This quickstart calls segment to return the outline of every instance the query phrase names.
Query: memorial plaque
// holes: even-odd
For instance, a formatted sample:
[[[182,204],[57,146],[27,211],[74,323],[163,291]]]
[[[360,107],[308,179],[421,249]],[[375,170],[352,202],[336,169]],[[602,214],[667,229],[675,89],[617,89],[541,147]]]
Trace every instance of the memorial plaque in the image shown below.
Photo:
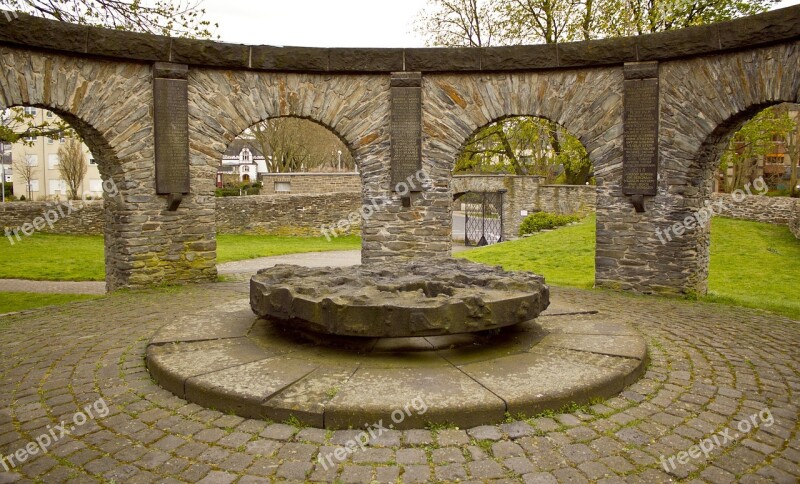
[[[643,195],[652,196],[657,194],[658,157],[659,103],[659,84],[657,78],[643,79],[639,77],[643,70],[641,66],[636,66],[634,73],[639,74],[630,79],[627,74],[624,83],[624,152],[622,189],[624,195]]]
[[[157,193],[176,195],[189,193],[190,185],[188,136],[188,81],[180,79],[154,78],[154,119],[155,141],[155,165]]]
[[[391,149],[391,181],[392,189],[396,191],[398,184],[404,183],[403,187],[407,186],[410,191],[422,191],[421,183],[415,178],[422,165],[421,160],[421,142],[422,122],[421,99],[421,73],[400,73],[392,75],[391,94],[391,123],[390,127]],[[413,183],[408,182],[413,179]]]

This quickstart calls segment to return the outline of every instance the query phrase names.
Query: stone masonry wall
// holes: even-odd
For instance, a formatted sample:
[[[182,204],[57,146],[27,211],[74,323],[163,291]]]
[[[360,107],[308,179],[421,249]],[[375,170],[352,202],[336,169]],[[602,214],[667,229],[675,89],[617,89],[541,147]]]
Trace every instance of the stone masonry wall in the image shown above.
[[[287,235],[320,236],[322,227],[338,223],[339,220],[346,220],[351,212],[357,212],[361,207],[361,194],[347,193],[309,195],[264,195],[240,197],[218,197],[216,216],[218,233],[240,233],[274,235]],[[356,227],[352,233],[359,233],[361,229]]]
[[[789,225],[790,231],[794,234],[797,239],[800,239],[800,205],[797,206],[795,211],[794,216],[790,221]]]
[[[0,204],[0,229],[4,230],[9,229],[13,231],[21,228],[26,224],[33,224],[36,218],[48,216],[54,223],[44,225],[42,232],[62,234],[89,235],[98,235],[103,234],[105,223],[105,215],[103,209],[103,201],[99,200],[72,202],[75,209],[72,213],[63,205],[60,212],[51,202],[17,202]],[[20,229],[20,236],[24,239]],[[39,226],[43,222],[37,222]],[[26,230],[31,231],[30,226]],[[15,242],[19,241],[14,237]]]
[[[739,202],[731,194],[715,193],[712,196],[713,205],[716,215],[737,219],[784,225],[788,225],[797,215],[800,205],[800,200],[787,197],[747,196]]]
[[[334,224],[340,220],[347,219],[351,212],[358,211],[361,206],[360,193],[345,193],[309,195],[265,195],[241,197],[216,197],[216,224],[218,233],[249,233],[254,234],[320,236],[320,226]],[[60,218],[51,226],[45,225],[40,232],[79,235],[102,235],[106,222],[102,201],[87,201],[83,207],[66,217]],[[16,229],[31,223],[52,207],[45,202],[17,202],[0,204],[0,229]],[[25,237],[20,230],[20,236],[24,242]],[[14,236],[14,244],[21,242]],[[354,232],[360,232],[360,226]]]
[[[537,192],[537,206],[543,211],[564,214],[572,214],[577,213],[583,215],[594,213],[596,208],[596,187],[591,185],[540,185]]]
[[[361,176],[357,173],[276,173],[262,175],[261,180],[264,186],[261,190],[261,195],[269,195],[276,194],[275,188],[276,182],[290,183],[291,194],[317,194],[347,192],[361,192]]]

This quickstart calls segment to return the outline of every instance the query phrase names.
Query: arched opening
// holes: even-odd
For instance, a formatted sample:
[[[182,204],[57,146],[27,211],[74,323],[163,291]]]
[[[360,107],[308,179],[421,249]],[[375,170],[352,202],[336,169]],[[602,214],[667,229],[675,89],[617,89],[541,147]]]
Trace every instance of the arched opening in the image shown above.
[[[243,131],[228,146],[220,162],[217,174],[217,251],[221,274],[227,273],[224,264],[235,260],[290,253],[338,250],[361,250],[361,181],[351,150],[333,130],[313,120],[295,117],[276,117],[257,122]],[[348,254],[357,263],[360,258],[359,254]]]
[[[800,208],[797,197],[800,193],[798,174],[800,159],[800,105],[791,102],[752,106],[718,126],[703,146],[700,157],[706,196],[702,204],[692,214],[699,228],[698,251],[707,255],[707,293],[709,297],[740,305],[770,309],[797,317],[800,313],[800,304],[796,296],[797,275],[800,271],[800,242],[790,231],[788,225]]]
[[[562,284],[591,287],[594,281],[595,227],[595,202],[594,167],[585,148],[579,139],[558,124],[544,118],[529,116],[511,116],[496,120],[476,130],[464,143],[455,163],[452,175],[454,253],[464,249],[457,246],[483,246],[505,241],[510,243],[470,252],[466,257],[477,261],[503,265],[507,269],[537,272]]]
[[[104,293],[105,283],[113,274],[114,268],[106,266],[107,256],[115,244],[113,229],[109,227],[114,207],[119,201],[120,193],[113,176],[118,164],[113,151],[100,134],[88,124],[68,113],[47,106],[36,104],[1,108],[0,142],[2,183],[4,243],[8,245],[0,262],[0,278],[58,281],[88,281],[82,287],[90,294]],[[64,301],[65,296],[45,296],[32,297],[34,305],[51,300]],[[28,298],[20,293],[19,299]]]

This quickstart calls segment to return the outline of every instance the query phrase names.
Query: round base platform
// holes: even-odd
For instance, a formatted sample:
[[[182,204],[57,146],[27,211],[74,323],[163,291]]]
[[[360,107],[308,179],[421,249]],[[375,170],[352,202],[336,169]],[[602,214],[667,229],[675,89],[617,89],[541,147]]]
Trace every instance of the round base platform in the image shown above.
[[[627,325],[609,322],[597,314],[548,315],[511,327],[475,334],[403,338],[350,338],[300,334],[252,314],[247,300],[185,317],[160,329],[147,347],[147,366],[153,378],[172,393],[200,405],[250,418],[284,421],[294,418],[306,425],[330,429],[357,428],[379,424],[398,429],[421,428],[429,424],[451,424],[466,427],[499,422],[507,415],[531,415],[618,394],[643,373],[647,354],[646,344],[640,335]]]

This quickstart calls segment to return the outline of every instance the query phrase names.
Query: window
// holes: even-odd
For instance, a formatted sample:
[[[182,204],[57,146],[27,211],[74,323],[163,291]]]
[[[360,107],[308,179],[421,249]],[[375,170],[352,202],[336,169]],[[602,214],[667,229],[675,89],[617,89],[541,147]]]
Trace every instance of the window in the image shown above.
[[[92,192],[102,192],[103,190],[102,184],[102,180],[89,180],[89,191]]]
[[[53,180],[49,180],[49,190],[50,194],[66,194],[67,188],[65,180],[55,179]]]
[[[26,164],[29,166],[38,166],[38,155],[32,154],[26,154],[25,156]]]
[[[55,141],[51,138],[47,138],[47,143],[49,144],[53,144],[54,142]]]
[[[63,144],[66,142],[66,139],[63,135],[60,139],[60,143]]]
[[[24,107],[24,113],[27,115],[35,115],[37,111],[35,107]]]
[[[287,181],[283,182],[277,182],[277,180],[274,184],[274,190],[276,193],[280,192],[284,193],[288,193],[291,192],[291,186],[290,182]]]
[[[30,191],[33,192],[38,192],[39,190],[39,180],[31,180],[30,183]]]
[[[241,155],[241,160],[245,163],[250,163],[252,159],[250,150],[246,148],[242,150]]]
[[[49,111],[46,111],[46,117],[51,118],[54,116],[53,112]]]
[[[48,168],[51,169],[57,169],[57,168],[59,164],[59,158],[57,154],[49,154],[48,157]]]
[[[31,137],[26,137],[23,139],[27,142],[36,142],[37,138],[38,137],[33,136]]]
[[[90,158],[89,160],[89,164],[92,165],[97,165],[97,160],[93,158]]]

